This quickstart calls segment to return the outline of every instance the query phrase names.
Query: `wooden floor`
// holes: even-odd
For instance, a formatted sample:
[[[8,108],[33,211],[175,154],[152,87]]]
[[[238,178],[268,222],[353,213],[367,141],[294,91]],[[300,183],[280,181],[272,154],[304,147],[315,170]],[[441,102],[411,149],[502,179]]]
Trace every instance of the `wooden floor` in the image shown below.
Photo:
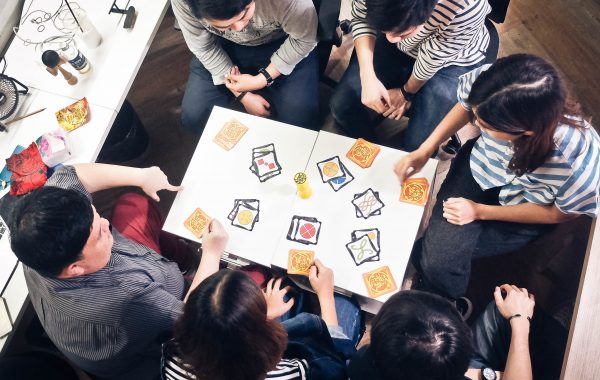
[[[572,0],[568,2],[555,0],[512,1],[505,24],[498,26],[501,39],[500,55],[522,52],[536,53],[553,61],[572,85],[587,114],[598,120],[600,116],[600,78],[596,61],[600,56],[600,40],[596,37],[600,28],[600,2],[596,0]],[[179,125],[180,105],[188,73],[188,66],[191,56],[180,33],[173,29],[174,18],[169,10],[162,24],[129,94],[128,99],[134,106],[151,137],[151,149],[148,157],[140,166],[159,165],[174,183],[180,184],[196,144],[197,137],[185,133]],[[587,218],[581,218],[560,227],[547,237],[519,252],[497,258],[475,263],[469,293],[479,310],[490,301],[494,285],[504,282],[513,282],[531,289],[536,295],[539,303],[568,325],[572,311],[591,220]],[[346,64],[352,39],[347,36],[344,45],[332,56],[328,73],[335,79],[339,78]],[[115,198],[115,192],[106,192],[95,199],[105,215],[110,214],[110,206]],[[161,208],[166,214],[173,200],[173,194],[162,194]],[[327,111],[327,88],[323,88],[323,109]],[[349,0],[344,0],[343,12],[349,12]],[[331,129],[330,119],[325,111],[323,117]]]

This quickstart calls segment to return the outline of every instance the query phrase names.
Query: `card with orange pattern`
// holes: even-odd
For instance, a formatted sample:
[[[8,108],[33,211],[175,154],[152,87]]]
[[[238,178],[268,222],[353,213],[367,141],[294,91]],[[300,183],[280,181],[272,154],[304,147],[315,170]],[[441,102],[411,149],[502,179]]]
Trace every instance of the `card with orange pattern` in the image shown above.
[[[363,279],[367,288],[369,296],[372,298],[376,298],[380,296],[397,290],[397,286],[395,282],[391,272],[388,266],[384,266],[377,269],[363,274]]]
[[[288,268],[287,270],[288,274],[298,274],[308,276],[310,272],[310,268],[313,263],[315,255],[314,251],[306,250],[301,250],[291,249],[289,251],[288,264]]]
[[[249,128],[244,125],[235,119],[232,119],[225,124],[214,138],[213,141],[224,149],[228,151],[232,149],[241,139],[248,130]]]
[[[188,217],[184,223],[184,226],[188,229],[199,239],[201,238],[204,231],[210,223],[211,218],[200,208],[196,208],[196,210]]]
[[[426,178],[409,178],[402,184],[401,189],[400,201],[413,204],[420,205],[425,205],[427,201],[429,193],[429,186],[428,182]]]
[[[361,138],[359,138],[346,154],[346,157],[361,167],[366,168],[370,167],[381,149],[378,145],[369,142]]]

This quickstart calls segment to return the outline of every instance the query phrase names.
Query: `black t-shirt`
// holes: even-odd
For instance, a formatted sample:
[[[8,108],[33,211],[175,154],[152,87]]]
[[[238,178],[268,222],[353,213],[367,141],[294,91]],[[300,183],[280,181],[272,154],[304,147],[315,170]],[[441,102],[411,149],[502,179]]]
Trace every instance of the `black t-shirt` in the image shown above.
[[[365,346],[358,350],[351,359],[348,368],[348,373],[351,380],[384,380],[375,364],[373,356],[369,346]],[[470,380],[468,377],[462,377],[466,380]]]

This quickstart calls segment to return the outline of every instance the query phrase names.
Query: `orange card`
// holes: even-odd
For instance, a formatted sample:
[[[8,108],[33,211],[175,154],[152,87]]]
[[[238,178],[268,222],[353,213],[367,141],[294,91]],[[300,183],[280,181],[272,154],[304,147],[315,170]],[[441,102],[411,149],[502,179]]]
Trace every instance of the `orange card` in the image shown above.
[[[197,238],[201,238],[204,231],[209,224],[211,219],[202,209],[198,208],[186,219],[184,223],[185,227],[189,229]]]
[[[299,274],[303,275],[308,276],[310,272],[310,268],[313,263],[315,254],[314,251],[306,250],[301,250],[291,249],[289,250],[288,267],[287,274]]]
[[[377,269],[363,274],[363,278],[369,294],[370,298],[376,298],[380,296],[397,290],[397,286],[394,280],[390,270],[388,266],[384,266]]]
[[[402,184],[401,189],[400,201],[413,204],[420,205],[425,205],[427,201],[429,192],[429,186],[428,182],[426,178],[410,178],[405,180],[404,184]]]
[[[244,125],[235,119],[232,119],[225,124],[214,138],[213,141],[224,149],[228,151],[232,149],[240,140],[249,128]]]
[[[361,138],[359,138],[351,148],[346,155],[350,160],[354,162],[362,168],[366,168],[370,167],[379,152],[381,148],[377,145],[369,142]]]

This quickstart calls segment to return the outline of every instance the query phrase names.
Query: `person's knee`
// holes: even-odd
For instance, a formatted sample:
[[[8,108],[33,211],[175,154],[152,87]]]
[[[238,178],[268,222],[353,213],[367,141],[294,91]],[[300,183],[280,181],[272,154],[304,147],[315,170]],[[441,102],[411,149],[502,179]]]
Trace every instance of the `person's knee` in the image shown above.
[[[204,129],[210,113],[207,108],[197,104],[193,105],[189,104],[184,101],[182,104],[181,123],[183,128],[195,134],[200,135]]]

